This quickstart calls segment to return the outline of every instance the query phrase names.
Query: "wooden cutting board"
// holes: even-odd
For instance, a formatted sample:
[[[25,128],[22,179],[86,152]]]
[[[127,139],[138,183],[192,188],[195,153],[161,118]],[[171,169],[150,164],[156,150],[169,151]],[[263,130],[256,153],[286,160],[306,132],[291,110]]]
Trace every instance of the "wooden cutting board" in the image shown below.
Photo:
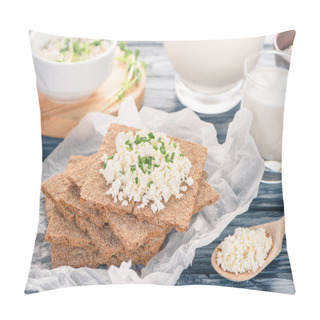
[[[42,135],[58,138],[63,138],[68,134],[71,129],[77,125],[82,117],[87,113],[93,111],[101,111],[106,104],[109,97],[111,97],[116,91],[120,89],[122,83],[125,77],[126,68],[124,64],[115,59],[112,71],[106,81],[88,98],[79,102],[70,104],[61,104],[51,101],[38,91],[41,114],[41,125]],[[144,68],[141,67],[142,76],[139,84],[134,86],[128,90],[122,99],[122,101],[129,95],[133,96],[138,109],[139,110],[143,104],[146,79],[146,74]],[[116,102],[103,111],[102,112],[113,115],[117,115],[121,104],[121,102]]]

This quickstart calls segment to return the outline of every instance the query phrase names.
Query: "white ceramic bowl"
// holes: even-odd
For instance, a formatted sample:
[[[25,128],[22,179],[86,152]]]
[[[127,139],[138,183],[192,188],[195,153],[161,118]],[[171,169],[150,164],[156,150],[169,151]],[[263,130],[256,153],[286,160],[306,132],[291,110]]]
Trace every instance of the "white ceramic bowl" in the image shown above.
[[[48,98],[59,103],[72,103],[87,98],[107,79],[111,72],[113,64],[117,41],[110,41],[111,46],[106,52],[92,59],[84,61],[69,63],[61,63],[47,60],[37,55],[36,51],[42,48],[53,38],[60,38],[54,36],[32,31],[30,34],[30,38],[37,83],[38,90]]]

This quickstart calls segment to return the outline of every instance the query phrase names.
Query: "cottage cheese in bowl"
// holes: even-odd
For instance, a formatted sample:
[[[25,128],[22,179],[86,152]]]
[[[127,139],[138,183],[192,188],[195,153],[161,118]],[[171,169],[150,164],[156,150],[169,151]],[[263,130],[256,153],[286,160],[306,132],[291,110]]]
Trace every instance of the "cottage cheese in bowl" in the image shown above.
[[[37,49],[37,54],[41,57],[48,60],[56,62],[65,63],[71,63],[89,60],[99,56],[108,50],[111,46],[109,42],[103,39],[99,40],[88,39],[74,38],[68,38],[63,37],[59,38],[52,38],[44,47]]]
[[[107,78],[110,74],[113,66],[114,56],[117,41],[98,40],[70,38],[54,36],[32,31],[30,34],[30,38],[36,75],[37,85],[39,92],[43,94],[50,100],[60,103],[73,103],[85,99],[95,92],[98,88]]]

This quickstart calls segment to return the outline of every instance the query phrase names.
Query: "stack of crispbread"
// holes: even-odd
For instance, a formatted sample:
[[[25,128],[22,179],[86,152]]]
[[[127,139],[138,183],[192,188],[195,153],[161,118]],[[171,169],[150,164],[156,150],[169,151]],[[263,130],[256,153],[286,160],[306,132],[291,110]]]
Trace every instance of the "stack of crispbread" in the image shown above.
[[[138,129],[116,124],[111,124],[105,136],[97,153],[89,157],[81,156],[71,156],[66,171],[53,176],[42,184],[42,190],[45,196],[46,209],[48,224],[45,240],[51,244],[52,262],[52,267],[66,266],[95,268],[102,264],[119,266],[122,261],[131,260],[133,264],[146,264],[164,245],[166,235],[174,228],[180,232],[188,229],[192,215],[200,211],[205,206],[209,206],[219,199],[219,195],[206,181],[206,174],[203,169],[207,151],[205,147],[195,143],[177,138],[169,137],[174,141],[178,142],[181,150],[190,161],[192,165],[189,175],[194,179],[194,184],[188,188],[180,199],[170,198],[163,210],[155,213],[148,207],[138,209],[139,203],[129,202],[127,206],[122,206],[120,202],[114,202],[112,196],[105,194],[109,187],[100,172],[103,164],[101,158],[104,153],[111,155],[116,153],[115,141],[118,134],[130,130],[136,133]]]

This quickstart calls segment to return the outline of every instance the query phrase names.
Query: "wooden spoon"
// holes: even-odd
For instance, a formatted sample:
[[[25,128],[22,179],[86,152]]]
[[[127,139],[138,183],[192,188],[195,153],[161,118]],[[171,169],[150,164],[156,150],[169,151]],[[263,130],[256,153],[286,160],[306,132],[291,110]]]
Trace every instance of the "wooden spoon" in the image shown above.
[[[251,279],[261,272],[265,268],[278,256],[281,251],[282,247],[282,242],[285,232],[285,225],[284,217],[274,222],[264,224],[251,227],[249,229],[257,229],[261,227],[265,229],[267,236],[272,236],[273,244],[264,262],[261,267],[254,272],[247,272],[235,274],[224,270],[217,264],[217,253],[222,250],[220,248],[221,244],[216,247],[212,254],[211,261],[213,268],[223,277],[232,281],[238,281],[236,282],[245,281]]]

